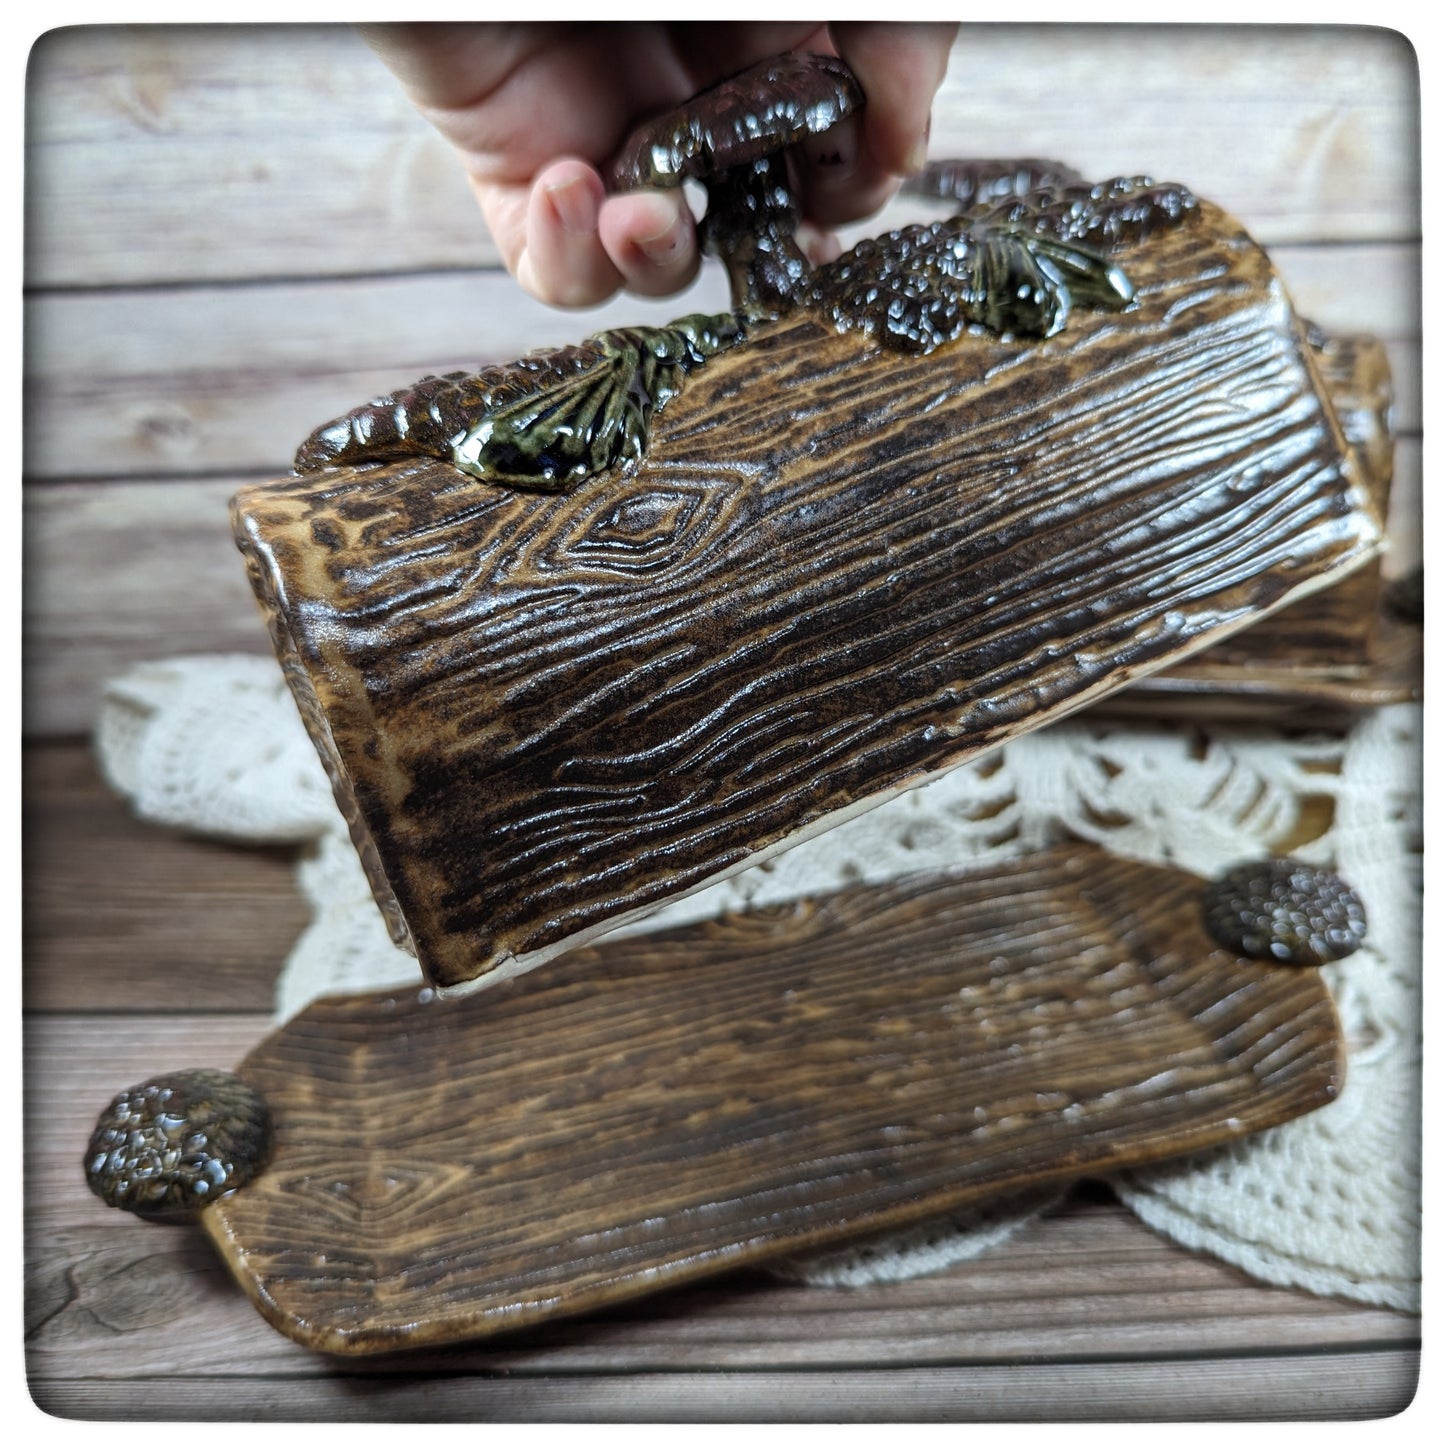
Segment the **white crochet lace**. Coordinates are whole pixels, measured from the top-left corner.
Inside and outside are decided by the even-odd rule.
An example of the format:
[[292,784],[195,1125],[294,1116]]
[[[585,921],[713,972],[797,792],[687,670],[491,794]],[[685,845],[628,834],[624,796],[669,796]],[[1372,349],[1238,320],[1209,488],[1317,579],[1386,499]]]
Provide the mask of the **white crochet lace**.
[[[1265,727],[1136,725],[1075,719],[1056,724],[629,926],[639,931],[940,866],[991,865],[1068,836],[1089,840],[1141,861],[1172,864],[1206,876],[1290,842],[1290,852],[1342,872],[1365,900],[1371,933],[1367,948],[1327,970],[1350,1044],[1348,1085],[1332,1106],[1199,1159],[1136,1171],[1112,1181],[1123,1199],[1151,1226],[1191,1248],[1206,1250],[1267,1281],[1414,1311],[1419,1308],[1420,1090],[1420,711],[1399,705],[1366,716],[1345,735],[1295,736]],[[322,994],[417,982],[416,961],[391,945],[315,753],[275,664],[240,656],[182,659],[139,667],[109,686],[99,720],[96,745],[106,775],[144,817],[204,834],[254,842],[305,841],[298,882],[314,913],[279,979],[278,1022]],[[1010,1201],[855,1248],[797,1261],[786,1272],[816,1283],[853,1284],[926,1272],[977,1254],[1030,1220],[1055,1193]],[[1327,818],[1317,836],[1297,844],[1302,825]]]

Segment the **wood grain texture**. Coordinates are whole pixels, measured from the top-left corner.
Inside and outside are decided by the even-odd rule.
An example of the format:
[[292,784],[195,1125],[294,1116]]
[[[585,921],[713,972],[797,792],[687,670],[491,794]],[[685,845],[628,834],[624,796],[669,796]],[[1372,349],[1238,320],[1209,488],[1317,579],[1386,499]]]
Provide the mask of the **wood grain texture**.
[[[1420,1321],[1409,1315],[1257,1284],[1214,1259],[1181,1253],[1122,1208],[1103,1184],[1085,1184],[985,1257],[923,1279],[852,1289],[803,1288],[746,1268],[634,1299],[593,1314],[559,1318],[535,1328],[456,1345],[370,1356],[319,1356],[264,1323],[202,1231],[147,1229],[130,1220],[95,1217],[103,1208],[83,1189],[73,1157],[60,1187],[80,1186],[76,1198],[40,1217],[28,1251],[33,1283],[28,1300],[28,1349],[37,1370],[62,1381],[90,1372],[111,1379],[116,1398],[134,1391],[140,1340],[163,1349],[174,1378],[211,1379],[220,1390],[228,1377],[316,1380],[351,1369],[398,1383],[425,1374],[551,1377],[657,1371],[899,1369],[927,1360],[940,1367],[1019,1366],[1042,1359],[1087,1361],[1103,1369],[1125,1355],[1218,1355],[1270,1350],[1283,1338],[1314,1354],[1417,1344]],[[84,1125],[94,1120],[94,1087]]]
[[[366,1377],[271,1383],[251,1398],[246,1421],[315,1420],[336,1423],[383,1419],[398,1423],[578,1423],[582,1425],[702,1425],[883,1423],[921,1425],[972,1422],[1086,1423],[1275,1420],[1337,1422],[1384,1419],[1410,1407],[1420,1371],[1419,1351],[1355,1354],[1340,1352],[1315,1357],[1143,1361],[1127,1370],[1065,1361],[955,1370],[933,1367],[883,1371],[728,1371],[683,1378],[670,1373],[617,1377],[568,1376],[546,1381],[456,1377],[446,1371],[399,1385]],[[107,1381],[92,1380],[44,1392],[58,1410],[77,1419],[214,1419],[215,1387],[211,1380],[172,1380],[146,1393],[153,1406],[120,1405]]]
[[[1317,721],[1322,714],[1407,701],[1420,695],[1423,670],[1423,630],[1395,619],[1384,605],[1381,559],[1377,558],[1331,587],[1276,612],[1177,665],[1140,680],[1104,704],[1114,711],[1167,716],[1175,707],[1195,714],[1202,705],[1213,715],[1256,713],[1280,718],[1292,713]],[[1395,469],[1394,392],[1386,349],[1377,339],[1362,336],[1328,337],[1319,334],[1313,338],[1312,354],[1342,429],[1354,452],[1376,516],[1388,522]]]
[[206,1011],[249,1010],[266,1014],[273,1006],[275,973],[307,922],[308,911],[293,884],[299,849],[245,846],[198,838],[141,820],[104,783],[87,749],[52,745],[27,748],[22,757],[22,839],[23,983],[25,1008],[41,1011],[83,1006],[122,1014],[181,1008]]
[[656,422],[647,461],[628,479],[605,474],[561,497],[511,491],[427,462],[335,471],[242,490],[235,502],[238,534],[282,658],[396,938],[414,948],[428,978],[447,988],[532,966],[605,924],[685,892],[1193,652],[1367,562],[1379,547],[1379,523],[1268,260],[1230,218],[1207,206],[1198,220],[1123,254],[1141,298],[1126,316],[1084,315],[1044,344],[969,335],[927,356],[897,355],[799,316],[773,324],[700,370]]
[[[1303,614],[1271,629],[1259,645],[1223,642],[1176,669],[1167,670],[1107,698],[1098,708],[1110,717],[1263,723],[1279,727],[1347,726],[1365,710],[1419,699],[1423,693],[1424,638],[1421,626],[1395,618],[1387,611],[1367,611],[1351,606],[1350,588],[1339,595],[1323,594],[1300,605]],[[1343,643],[1348,650],[1343,654],[1330,650]]]
[[267,653],[267,634],[242,568],[238,567],[226,508],[236,480],[167,483],[93,482],[71,486],[27,488],[23,497],[26,575],[22,606],[23,727],[28,738],[86,736],[95,725],[105,684],[134,665],[165,657],[231,652]]
[[[445,1369],[405,1382],[335,1374],[304,1382],[267,1381],[263,1390],[251,1382],[242,1416],[247,1423],[290,1421],[428,1423],[690,1424],[865,1425],[1025,1422],[1039,1424],[1146,1422],[1350,1422],[1390,1417],[1410,1407],[1421,1372],[1418,1348],[1381,1353],[1336,1351],[1277,1360],[1262,1356],[1139,1360],[1126,1371],[1111,1363],[1030,1360],[1003,1366],[800,1372],[785,1370],[562,1376],[547,1379],[458,1376]],[[203,1378],[171,1378],[120,1399],[110,1381],[46,1382],[46,1404],[70,1418],[192,1421],[215,1416],[216,1382]]]
[[[35,739],[82,737],[93,725],[103,684],[135,664],[192,652],[270,653],[267,630],[236,556],[226,505],[243,478],[214,481],[114,481],[28,488],[24,497],[27,579],[22,601],[24,687],[22,721],[26,736]],[[1398,443],[1387,553],[1381,563],[1385,576],[1401,575],[1420,562],[1421,444],[1417,434]]]
[[[413,109],[379,61],[347,26],[177,25],[74,28],[45,35],[33,51],[28,79],[26,272],[31,287],[74,287],[386,273],[499,263],[449,147]],[[1096,175],[1145,172],[1184,179],[1252,221],[1261,240],[1374,240],[1418,234],[1417,66],[1406,41],[1386,31],[1335,27],[968,25],[934,109],[932,144],[942,155],[1054,155]]]
[[616,1302],[666,1285],[944,1212],[996,1193],[1203,1149],[1329,1103],[1343,1082],[1343,1051],[1332,1003],[1316,973],[1248,963],[1213,947],[1199,918],[1200,879],[1078,846],[984,873],[873,886],[578,952],[543,983],[517,981],[459,1003],[416,992],[318,1001],[253,1050],[237,1070],[264,1095],[277,1122],[274,1156],[261,1177],[204,1211],[202,1222],[268,1321],[318,1350],[361,1353],[469,1339]]

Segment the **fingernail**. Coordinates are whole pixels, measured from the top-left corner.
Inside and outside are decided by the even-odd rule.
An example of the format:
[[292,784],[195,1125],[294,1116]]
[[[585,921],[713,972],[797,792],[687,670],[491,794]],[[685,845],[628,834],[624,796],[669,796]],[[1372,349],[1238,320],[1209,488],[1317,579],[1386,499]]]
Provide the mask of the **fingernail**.
[[546,186],[546,194],[564,230],[573,234],[591,234],[597,230],[598,216],[598,204],[592,188],[583,177],[575,178]]
[[683,227],[674,219],[653,235],[635,237],[635,243],[639,251],[651,262],[658,265],[667,265],[676,259],[686,242]]

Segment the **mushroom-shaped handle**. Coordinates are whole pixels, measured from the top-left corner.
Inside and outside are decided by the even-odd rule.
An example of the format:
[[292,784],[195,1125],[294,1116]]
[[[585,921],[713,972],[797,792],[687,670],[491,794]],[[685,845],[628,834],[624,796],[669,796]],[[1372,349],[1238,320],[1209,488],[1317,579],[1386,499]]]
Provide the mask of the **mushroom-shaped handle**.
[[270,1112],[259,1093],[233,1073],[212,1069],[193,1069],[156,1077],[117,1095],[99,1116],[86,1151],[85,1166],[88,1185],[105,1203],[157,1222],[178,1222],[190,1218],[210,1202],[241,1187],[259,1172],[269,1157],[273,1130]]
[[672,111],[639,126],[627,139],[610,167],[609,186],[613,191],[675,187],[692,178],[704,184],[709,202],[699,230],[704,248],[720,256],[727,268],[735,308],[750,312],[774,311],[790,305],[810,267],[793,237],[800,217],[782,151],[805,138],[822,133],[864,106],[862,91],[852,73],[837,57],[790,52],[737,74]]

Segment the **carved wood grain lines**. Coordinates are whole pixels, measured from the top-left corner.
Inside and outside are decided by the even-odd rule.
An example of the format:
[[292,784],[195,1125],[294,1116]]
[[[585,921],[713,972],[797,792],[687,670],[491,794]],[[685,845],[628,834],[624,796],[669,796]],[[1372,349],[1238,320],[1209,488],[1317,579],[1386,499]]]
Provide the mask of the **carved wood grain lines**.
[[[586,315],[552,310],[531,299],[503,272],[450,272],[344,281],[280,283],[239,288],[172,286],[130,291],[41,292],[26,296],[25,471],[31,481],[111,479],[275,474],[288,467],[296,446],[315,425],[362,400],[410,384],[424,374],[507,360],[537,346],[573,343],[586,331],[611,326],[664,323],[686,310],[718,310],[728,303],[721,275],[707,268],[686,296],[653,301],[626,296]],[[1362,328],[1387,339],[1401,392],[1396,425],[1407,434],[1420,429],[1418,245],[1282,247],[1270,252],[1301,314],[1331,329]],[[1192,170],[1167,171],[1198,181]]]
[[633,478],[600,477],[564,497],[509,492],[427,463],[296,479],[240,493],[237,533],[288,627],[380,858],[379,896],[394,894],[428,976],[455,987],[515,958],[528,967],[573,937],[749,861],[863,800],[886,796],[1215,640],[1270,608],[1366,561],[1378,543],[1362,490],[1268,262],[1228,218],[1208,207],[1208,219],[1127,256],[1142,300],[1127,317],[1082,316],[1042,347],[973,336],[930,357],[885,356],[856,336],[834,337],[805,317],[779,323],[701,370],[659,419],[648,460]]
[[277,1152],[264,1175],[205,1213],[204,1223],[268,1318],[291,1336],[320,1349],[361,1352],[475,1337],[786,1252],[803,1235],[816,1245],[950,1209],[993,1192],[1199,1149],[1327,1103],[1339,1086],[1342,1055],[1332,1004],[1316,973],[1247,963],[1212,948],[1198,916],[1199,879],[1079,848],[1055,850],[990,873],[875,886],[579,951],[546,972],[455,1002],[410,993],[318,1002],[265,1041],[240,1066],[277,1115]]
[[[1115,711],[1223,708],[1221,690],[1227,688],[1238,711],[1271,708],[1282,717],[1290,706],[1318,718],[1328,712],[1398,701],[1419,693],[1421,670],[1418,636],[1382,607],[1382,557],[1302,602],[1283,608],[1182,662],[1140,680],[1104,705]],[[1331,399],[1342,431],[1355,453],[1375,514],[1388,523],[1396,468],[1395,389],[1386,349],[1367,335],[1316,338],[1310,352]]]

